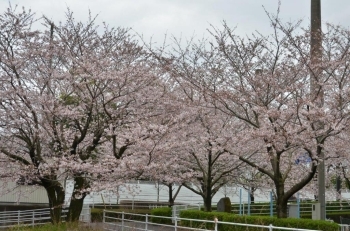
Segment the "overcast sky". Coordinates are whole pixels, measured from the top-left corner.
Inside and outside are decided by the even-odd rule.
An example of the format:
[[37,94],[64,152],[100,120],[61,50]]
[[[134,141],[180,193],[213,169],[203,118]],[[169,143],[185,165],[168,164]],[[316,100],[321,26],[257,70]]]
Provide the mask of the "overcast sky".
[[[241,35],[250,34],[256,30],[264,34],[269,34],[270,30],[268,17],[266,15],[264,8],[269,12],[276,13],[278,4],[278,0],[65,0],[10,0],[11,4],[21,6],[32,9],[38,16],[45,15],[55,21],[63,21],[68,6],[73,11],[76,19],[86,21],[90,9],[93,15],[99,14],[98,19],[99,23],[103,21],[115,27],[130,27],[136,32],[143,35],[147,40],[152,36],[154,41],[161,41],[165,34],[177,36],[175,37],[189,38],[194,35],[199,38],[207,35],[206,30],[211,24],[217,27],[221,25],[224,19],[230,27],[237,27],[236,32]],[[322,21],[342,25],[346,27],[350,26],[350,0],[322,0]],[[294,22],[303,18],[306,27],[310,19],[310,0],[281,0],[281,8],[280,17],[286,22]],[[0,0],[0,8],[3,12],[8,6],[9,0]]]

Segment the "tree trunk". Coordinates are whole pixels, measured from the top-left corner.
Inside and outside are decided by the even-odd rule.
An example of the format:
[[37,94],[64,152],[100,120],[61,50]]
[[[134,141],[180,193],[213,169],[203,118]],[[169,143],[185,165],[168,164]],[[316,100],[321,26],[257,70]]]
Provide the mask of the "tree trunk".
[[168,203],[169,202],[168,206],[171,207],[173,206],[176,198],[179,193],[182,186],[182,185],[179,186],[176,191],[174,195],[173,192],[173,185],[174,185],[172,182],[171,184],[167,184],[167,185],[169,189],[169,199]]
[[336,197],[337,201],[340,201],[341,199],[341,179],[340,175],[337,175],[336,182],[336,190],[337,194]]
[[207,197],[203,197],[204,205],[204,210],[208,212],[211,212],[212,210],[212,200],[211,196],[205,196]]
[[290,199],[286,197],[284,189],[284,184],[281,179],[277,179],[276,184],[275,182],[276,190],[276,209],[277,217],[280,218],[287,218],[287,209],[288,199]]
[[86,188],[87,184],[84,178],[80,176],[78,176],[74,178],[74,187],[71,199],[70,205],[68,210],[67,219],[66,217],[67,222],[74,222],[78,221],[83,207],[84,198],[86,197],[86,193],[81,191]]
[[67,216],[67,222],[75,222],[79,221],[79,218],[83,207],[83,203],[85,196],[82,197],[78,199],[73,199],[72,197],[70,204]]
[[[206,179],[206,182],[203,182],[202,186],[203,196],[204,207],[205,211],[210,212],[212,211],[212,192],[211,183],[209,179]],[[210,176],[211,176],[211,174],[207,174]]]
[[212,203],[212,163],[212,156],[211,151],[208,155],[208,164],[207,177],[205,178],[203,178],[203,182],[202,189],[204,195],[203,199],[204,201],[204,205],[205,211],[210,212],[212,211],[211,203]]
[[65,191],[61,184],[56,180],[50,180],[49,177],[45,178],[41,179],[42,184],[46,191],[48,196],[49,202],[50,213],[51,221],[53,224],[57,224],[61,223],[62,219],[62,207],[64,203],[65,195]]
[[280,198],[278,196],[276,203],[276,209],[277,217],[280,218],[287,218],[287,216],[288,202],[289,201],[282,197],[283,198]]
[[173,184],[168,184],[169,193],[168,206],[168,207],[172,207],[174,205],[174,201],[172,193],[173,193],[173,186],[172,188]]
[[254,204],[255,199],[254,192],[255,190],[252,186],[250,193],[250,203],[253,204]]

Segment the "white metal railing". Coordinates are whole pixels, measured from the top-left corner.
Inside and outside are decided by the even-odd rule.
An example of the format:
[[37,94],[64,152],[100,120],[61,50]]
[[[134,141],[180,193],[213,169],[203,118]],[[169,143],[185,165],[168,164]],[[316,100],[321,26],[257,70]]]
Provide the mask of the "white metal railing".
[[[50,211],[49,207],[45,209],[25,210],[0,212],[0,228],[6,228],[21,225],[25,225],[32,226],[45,224],[51,222]],[[65,210],[63,210],[62,213],[62,218],[66,218]]]
[[190,204],[188,205],[173,205],[172,208],[172,219],[173,217],[172,221],[173,223],[175,222],[175,218],[178,217],[179,217],[181,211],[186,210],[199,210],[201,209],[201,205],[199,204],[195,205],[197,204]]
[[[124,229],[125,228],[129,228],[133,230],[153,230],[157,227],[161,227],[163,231],[165,226],[169,228],[167,229],[176,230],[182,228],[188,230],[208,231],[210,229],[202,228],[195,228],[180,226],[179,222],[183,221],[198,222],[203,223],[205,228],[207,224],[212,224],[213,228],[211,230],[218,231],[218,225],[223,224],[233,226],[243,226],[248,228],[253,227],[262,228],[267,230],[272,231],[276,229],[280,230],[303,231],[315,231],[317,230],[302,229],[294,228],[278,227],[271,224],[269,226],[263,225],[257,225],[238,223],[224,222],[216,220],[212,221],[207,220],[189,219],[175,217],[175,221],[173,225],[167,224],[160,224],[152,222],[151,221],[152,218],[156,218],[160,219],[169,220],[169,224],[172,217],[156,216],[146,214],[146,215],[128,213],[120,212],[116,212],[107,210],[103,210],[103,230],[118,230],[118,228]],[[132,216],[143,219],[136,220],[125,218]]]
[[[0,212],[0,228],[7,228],[20,225],[32,226],[46,224],[51,223],[50,208],[46,208],[44,209],[26,210],[10,211]],[[90,223],[91,221],[91,211],[88,206],[84,206],[81,212],[80,218],[79,219],[80,221]],[[66,218],[67,209],[62,209],[62,221]]]
[[[265,202],[256,202],[253,204],[248,204],[247,202],[243,202],[240,207],[240,205],[236,203],[235,203],[231,205],[232,208],[232,212],[243,215],[258,215],[267,216],[271,214],[276,215],[276,206],[275,201],[272,206],[272,212],[269,204]],[[326,215],[339,212],[340,213],[349,212],[350,214],[350,203],[348,204],[343,203],[338,205],[334,202],[331,205],[329,200],[326,206]],[[312,204],[315,204],[313,203],[309,203],[301,202],[300,204],[300,208],[299,212],[300,216],[311,215],[312,213]],[[211,205],[215,208],[216,207],[216,203]]]
[[339,224],[339,230],[342,231],[350,231],[350,225],[348,224]]

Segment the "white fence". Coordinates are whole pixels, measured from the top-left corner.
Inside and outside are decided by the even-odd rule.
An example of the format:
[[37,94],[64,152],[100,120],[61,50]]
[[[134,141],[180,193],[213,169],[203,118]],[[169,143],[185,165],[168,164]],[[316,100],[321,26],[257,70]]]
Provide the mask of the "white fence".
[[[10,211],[0,212],[0,228],[7,228],[20,225],[33,226],[51,223],[50,211],[49,207],[45,209],[26,210]],[[81,222],[85,222],[90,223],[91,221],[91,212],[89,206],[84,206],[79,219]],[[62,214],[62,221],[66,218],[67,209],[63,209]]]
[[[301,229],[293,228],[279,227],[271,225],[267,226],[261,225],[255,225],[238,223],[224,222],[216,220],[212,221],[205,220],[191,219],[179,218],[175,217],[175,222],[173,225],[165,224],[160,224],[152,222],[152,218],[161,219],[164,221],[169,220],[169,224],[172,217],[157,216],[149,215],[144,215],[104,210],[103,215],[103,229],[112,231],[113,230],[122,230],[126,231],[130,230],[147,230],[176,231],[179,229],[191,230],[206,231],[212,230],[217,231],[219,230],[218,227],[221,224],[232,226],[243,226],[248,228],[251,227],[256,227],[272,231],[276,229],[279,230],[307,231],[315,231],[317,230]],[[202,228],[198,228],[184,227],[179,225],[180,221],[199,222],[202,224]],[[205,227],[209,226],[213,226],[213,229],[206,229]],[[137,220],[133,219],[129,219],[132,217],[137,218]]]
[[176,205],[172,206],[172,223],[176,223],[175,222],[176,217],[179,217],[181,211],[186,210],[201,210],[201,205],[199,204],[197,205]]
[[339,224],[340,228],[340,231],[350,231],[350,225],[346,224]]
[[[0,212],[0,228],[6,228],[21,225],[25,225],[32,226],[45,224],[51,222],[50,211],[50,209],[37,209],[33,210],[11,211]],[[63,218],[65,217],[65,213],[64,213]]]

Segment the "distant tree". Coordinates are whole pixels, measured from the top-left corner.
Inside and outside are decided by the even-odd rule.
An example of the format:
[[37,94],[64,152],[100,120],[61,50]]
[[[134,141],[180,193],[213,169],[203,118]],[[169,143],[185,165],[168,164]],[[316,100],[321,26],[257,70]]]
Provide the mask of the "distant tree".
[[243,169],[240,169],[241,164],[237,157],[224,149],[224,147],[235,142],[233,134],[229,132],[240,128],[237,124],[224,114],[219,111],[216,112],[202,108],[190,108],[192,116],[188,117],[187,124],[183,129],[178,137],[180,147],[174,150],[182,158],[178,160],[178,164],[183,166],[189,170],[193,176],[189,181],[184,181],[183,186],[202,197],[205,211],[211,211],[212,199],[221,188],[229,182],[235,182]]
[[255,193],[259,190],[270,189],[271,182],[272,181],[255,168],[251,168],[251,166],[244,166],[245,171],[240,176],[235,182],[237,184],[244,188],[249,193],[250,201],[251,203],[255,203]]

